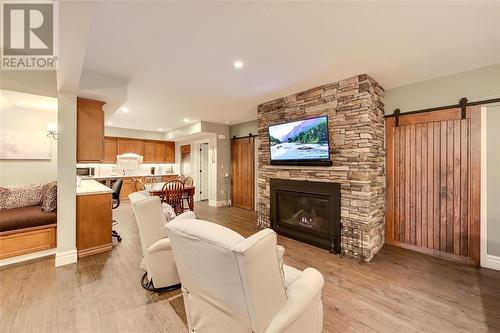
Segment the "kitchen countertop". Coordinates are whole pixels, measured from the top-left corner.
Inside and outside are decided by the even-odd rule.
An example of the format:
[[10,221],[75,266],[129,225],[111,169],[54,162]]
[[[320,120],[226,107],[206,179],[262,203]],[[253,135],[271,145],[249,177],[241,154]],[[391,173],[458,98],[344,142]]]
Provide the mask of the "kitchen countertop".
[[85,179],[81,180],[81,186],[76,188],[76,194],[77,196],[84,195],[90,195],[101,194],[112,193],[112,189],[92,179]]

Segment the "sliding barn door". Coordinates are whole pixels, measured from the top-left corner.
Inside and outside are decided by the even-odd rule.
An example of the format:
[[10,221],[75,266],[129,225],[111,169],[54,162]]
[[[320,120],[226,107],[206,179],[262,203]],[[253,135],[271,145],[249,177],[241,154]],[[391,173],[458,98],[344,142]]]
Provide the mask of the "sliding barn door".
[[398,127],[394,118],[386,118],[387,172],[387,192],[386,243],[441,257],[479,266],[480,252],[480,111],[475,106],[466,109],[466,117],[462,120],[461,109],[453,109],[400,116]]
[[254,210],[254,202],[255,198],[254,191],[254,137],[246,137],[244,138],[232,138],[232,145],[231,153],[232,163],[232,205],[238,207],[250,210]]

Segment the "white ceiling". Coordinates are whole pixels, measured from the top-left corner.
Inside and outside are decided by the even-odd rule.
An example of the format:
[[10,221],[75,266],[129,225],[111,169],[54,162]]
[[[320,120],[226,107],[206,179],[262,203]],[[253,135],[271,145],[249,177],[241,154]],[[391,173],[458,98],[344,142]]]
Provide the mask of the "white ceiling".
[[0,90],[0,110],[15,109],[20,109],[40,111],[44,111],[57,112],[58,108],[58,102],[57,98],[50,97],[19,92],[17,91],[4,90]]
[[[232,124],[255,119],[257,105],[268,100],[361,73],[369,73],[386,89],[484,66],[500,62],[500,3],[454,2],[272,2],[200,2],[107,2],[97,3],[93,16],[83,68],[129,81],[124,105],[130,112],[107,113],[107,121],[113,121],[113,126],[149,130],[167,130],[185,125],[182,118],[189,118],[192,122],[200,120],[224,124],[228,121]],[[245,66],[238,71],[232,67],[235,60],[242,60]]]

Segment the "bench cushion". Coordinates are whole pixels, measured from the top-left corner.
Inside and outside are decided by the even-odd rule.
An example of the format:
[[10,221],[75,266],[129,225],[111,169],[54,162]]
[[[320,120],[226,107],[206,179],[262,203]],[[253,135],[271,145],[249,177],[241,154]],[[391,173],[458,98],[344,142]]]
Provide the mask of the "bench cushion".
[[8,231],[26,228],[46,225],[53,224],[57,222],[57,216],[56,212],[49,212],[51,213],[42,212],[41,206],[32,206],[30,207],[16,208],[4,210],[0,211],[0,232]]

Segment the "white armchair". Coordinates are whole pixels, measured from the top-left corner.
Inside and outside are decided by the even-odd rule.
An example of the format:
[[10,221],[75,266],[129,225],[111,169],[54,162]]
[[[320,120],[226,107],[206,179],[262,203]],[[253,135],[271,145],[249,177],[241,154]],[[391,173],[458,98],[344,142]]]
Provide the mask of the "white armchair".
[[[138,226],[143,255],[141,266],[146,271],[141,280],[141,283],[144,288],[151,291],[163,291],[176,289],[180,287],[180,282],[170,244],[167,232],[164,226],[166,222],[163,212],[161,202],[158,197],[152,197],[142,191],[130,194],[129,197],[133,210],[136,221]],[[176,218],[193,218],[195,214],[189,214],[181,215]]]
[[324,281],[322,276],[316,269],[308,268],[301,272],[294,268],[284,265],[284,281],[280,272],[276,248],[277,233],[269,229],[263,230],[246,239],[237,233],[220,225],[200,220],[174,220],[166,224],[180,277],[190,332],[244,332],[267,333],[288,332],[293,333],[312,332],[322,332],[323,312],[321,293]]

